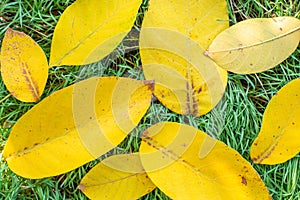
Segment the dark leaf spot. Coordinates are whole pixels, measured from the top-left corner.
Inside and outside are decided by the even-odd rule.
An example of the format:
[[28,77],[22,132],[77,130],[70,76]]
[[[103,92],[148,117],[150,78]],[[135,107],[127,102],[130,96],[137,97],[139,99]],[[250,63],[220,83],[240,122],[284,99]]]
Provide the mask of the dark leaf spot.
[[202,87],[200,87],[197,91],[198,94],[202,92]]
[[247,185],[247,181],[245,177],[242,177],[242,179],[241,183],[245,185]]

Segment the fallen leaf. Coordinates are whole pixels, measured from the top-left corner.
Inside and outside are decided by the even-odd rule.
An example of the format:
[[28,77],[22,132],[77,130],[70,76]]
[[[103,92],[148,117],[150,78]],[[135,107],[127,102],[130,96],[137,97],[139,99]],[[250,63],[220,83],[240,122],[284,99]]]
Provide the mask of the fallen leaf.
[[98,61],[110,53],[114,49],[115,49],[122,40],[131,29],[135,20],[141,1],[142,0],[133,0],[129,1],[125,0],[77,0],[64,11],[55,28],[52,42],[50,58],[50,67],[64,65],[83,65]]
[[211,110],[220,100],[225,90],[227,82],[227,72],[219,67],[211,60],[204,55],[204,51],[218,33],[228,27],[228,18],[226,1],[220,0],[207,1],[203,0],[197,1],[193,0],[188,3],[182,0],[177,1],[165,0],[152,0],[149,4],[149,9],[144,18],[141,30],[140,41],[140,51],[144,74],[147,80],[155,80],[156,84],[154,94],[164,105],[173,111],[180,114],[191,114],[198,116],[205,114]]
[[297,47],[300,39],[300,20],[293,17],[278,17],[276,18],[258,18],[250,19],[240,22],[219,34],[211,44],[206,53],[211,58],[221,67],[231,72],[245,74],[256,73],[264,71],[276,66],[276,65],[280,63],[291,55]]
[[205,138],[210,136],[190,126],[171,122],[163,122],[155,125],[146,130],[143,134],[143,140],[140,149],[141,162],[149,177],[156,186],[172,199],[188,200],[193,199],[239,199],[243,200],[247,199],[251,200],[256,199],[271,199],[267,189],[259,176],[250,164],[236,151],[227,146],[223,143],[212,138],[215,142],[211,151],[201,158],[198,155],[202,148],[208,147],[203,145]]
[[93,78],[80,82],[56,92],[46,98],[21,117],[14,126],[5,145],[3,155],[12,171],[21,176],[28,178],[40,178],[58,175],[74,169],[100,156],[113,148],[121,142],[132,129],[136,126],[147,110],[150,105],[153,83],[126,78],[108,77],[101,78]]
[[26,102],[37,102],[42,94],[47,81],[48,73],[48,66],[47,59],[41,47],[31,38],[24,33],[10,29],[9,28],[6,32],[2,42],[1,57],[1,75],[4,83],[11,94],[16,98],[21,101]]
[[[146,194],[150,192],[156,187],[151,181],[148,177],[143,168],[140,162],[139,154],[133,154],[115,155],[107,158],[97,165],[85,175],[80,184],[79,188],[88,198],[93,199],[106,200],[117,199],[128,200],[137,199]],[[133,172],[128,172],[127,170],[132,171]]]
[[263,118],[262,126],[260,132],[257,137],[254,141],[251,147],[250,154],[251,158],[255,163],[272,165],[281,163],[285,162],[293,157],[299,153],[300,149],[300,136],[299,132],[300,128],[300,122],[299,118],[300,112],[300,79],[295,79],[282,88],[277,94],[273,96],[266,109]]

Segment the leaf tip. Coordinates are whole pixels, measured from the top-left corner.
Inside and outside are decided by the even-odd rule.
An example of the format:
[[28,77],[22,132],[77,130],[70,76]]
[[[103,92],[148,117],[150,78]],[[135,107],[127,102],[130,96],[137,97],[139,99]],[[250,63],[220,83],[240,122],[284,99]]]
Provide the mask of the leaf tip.
[[86,186],[82,184],[81,183],[78,187],[79,190],[83,191],[86,187]]
[[262,160],[258,158],[260,157],[255,157],[250,155],[250,159],[254,162],[253,163],[257,164],[261,164],[261,162]]
[[13,31],[9,26],[6,31],[6,33],[8,33],[13,32]]
[[24,33],[23,32],[14,30],[10,28],[7,28],[7,29],[5,33],[6,38],[7,36],[11,37],[16,36],[24,36]]

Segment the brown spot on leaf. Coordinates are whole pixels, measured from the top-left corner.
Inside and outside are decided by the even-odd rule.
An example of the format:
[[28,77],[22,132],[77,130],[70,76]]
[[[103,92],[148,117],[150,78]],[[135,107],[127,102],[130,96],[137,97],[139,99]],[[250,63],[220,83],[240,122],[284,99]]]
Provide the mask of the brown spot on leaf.
[[27,63],[24,63],[23,61],[22,66],[22,73],[23,73],[26,80],[28,86],[31,92],[33,98],[36,103],[39,99],[39,90],[38,85],[34,82],[35,81],[31,79],[31,74],[29,70],[28,69]]
[[243,176],[242,175],[242,179],[241,183],[245,185],[246,187],[247,185],[247,181],[245,177]]
[[190,97],[189,92],[190,88],[188,80],[186,83],[186,92],[187,90],[186,95],[187,109],[186,113],[189,114],[191,113],[190,104]]
[[200,87],[197,91],[197,92],[199,95],[202,91],[202,87]]
[[[192,101],[193,99],[192,103],[193,109],[193,113],[191,114],[196,115],[198,114],[198,102],[195,95],[192,95]],[[193,80],[192,83],[192,88],[194,91],[195,86]]]
[[155,81],[153,80],[146,80],[144,81],[143,81],[145,85],[147,85],[149,90],[152,91],[154,91]]
[[275,145],[266,155],[259,155],[259,156],[255,158],[251,158],[254,162],[259,164],[260,163],[264,160],[269,157],[274,150],[275,149]]

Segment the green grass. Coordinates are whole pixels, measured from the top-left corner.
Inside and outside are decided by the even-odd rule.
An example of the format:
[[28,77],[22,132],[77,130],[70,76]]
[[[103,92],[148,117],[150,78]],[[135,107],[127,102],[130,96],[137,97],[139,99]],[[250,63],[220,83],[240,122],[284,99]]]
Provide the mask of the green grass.
[[[251,162],[249,158],[249,152],[250,146],[260,129],[262,116],[268,102],[275,93],[283,86],[300,75],[300,49],[298,48],[286,61],[274,68],[263,73],[245,75],[229,74],[229,80],[226,92],[223,99],[213,111],[203,117],[183,116],[172,113],[155,100],[149,110],[136,129],[122,143],[119,147],[122,151],[130,152],[137,151],[140,141],[137,136],[144,129],[160,121],[175,121],[183,123],[187,123],[211,134],[218,133],[219,139],[238,151]],[[49,58],[51,40],[53,31],[59,17],[66,7],[74,1],[51,0],[29,1],[31,0],[15,1],[1,0],[0,5],[0,40],[8,26],[16,30],[21,30],[35,39],[44,50]],[[71,172],[59,176],[37,180],[24,179],[14,174],[1,156],[0,179],[0,199],[87,199],[77,188],[81,179],[98,161],[93,161]],[[113,61],[110,56],[98,63],[81,67],[57,67],[50,69],[49,77],[43,98],[56,91],[82,79],[95,75],[106,76],[124,76],[139,79],[143,79],[139,54],[137,50],[128,49],[125,41],[132,41],[137,45],[136,41],[129,36],[118,48],[115,52]],[[300,164],[299,155],[283,164],[272,166],[254,165],[254,167],[261,176],[275,200],[295,200],[300,199],[300,187],[299,168]],[[261,0],[228,0],[228,5],[231,25],[247,18],[281,16],[286,15],[300,17],[300,0],[277,0],[273,1]],[[0,152],[2,151],[11,129],[18,119],[30,109],[34,104],[30,103],[23,103],[11,97],[6,98],[9,94],[0,77]],[[157,189],[141,199],[170,199]],[[135,29],[139,30],[147,3],[144,3],[135,23]]]

